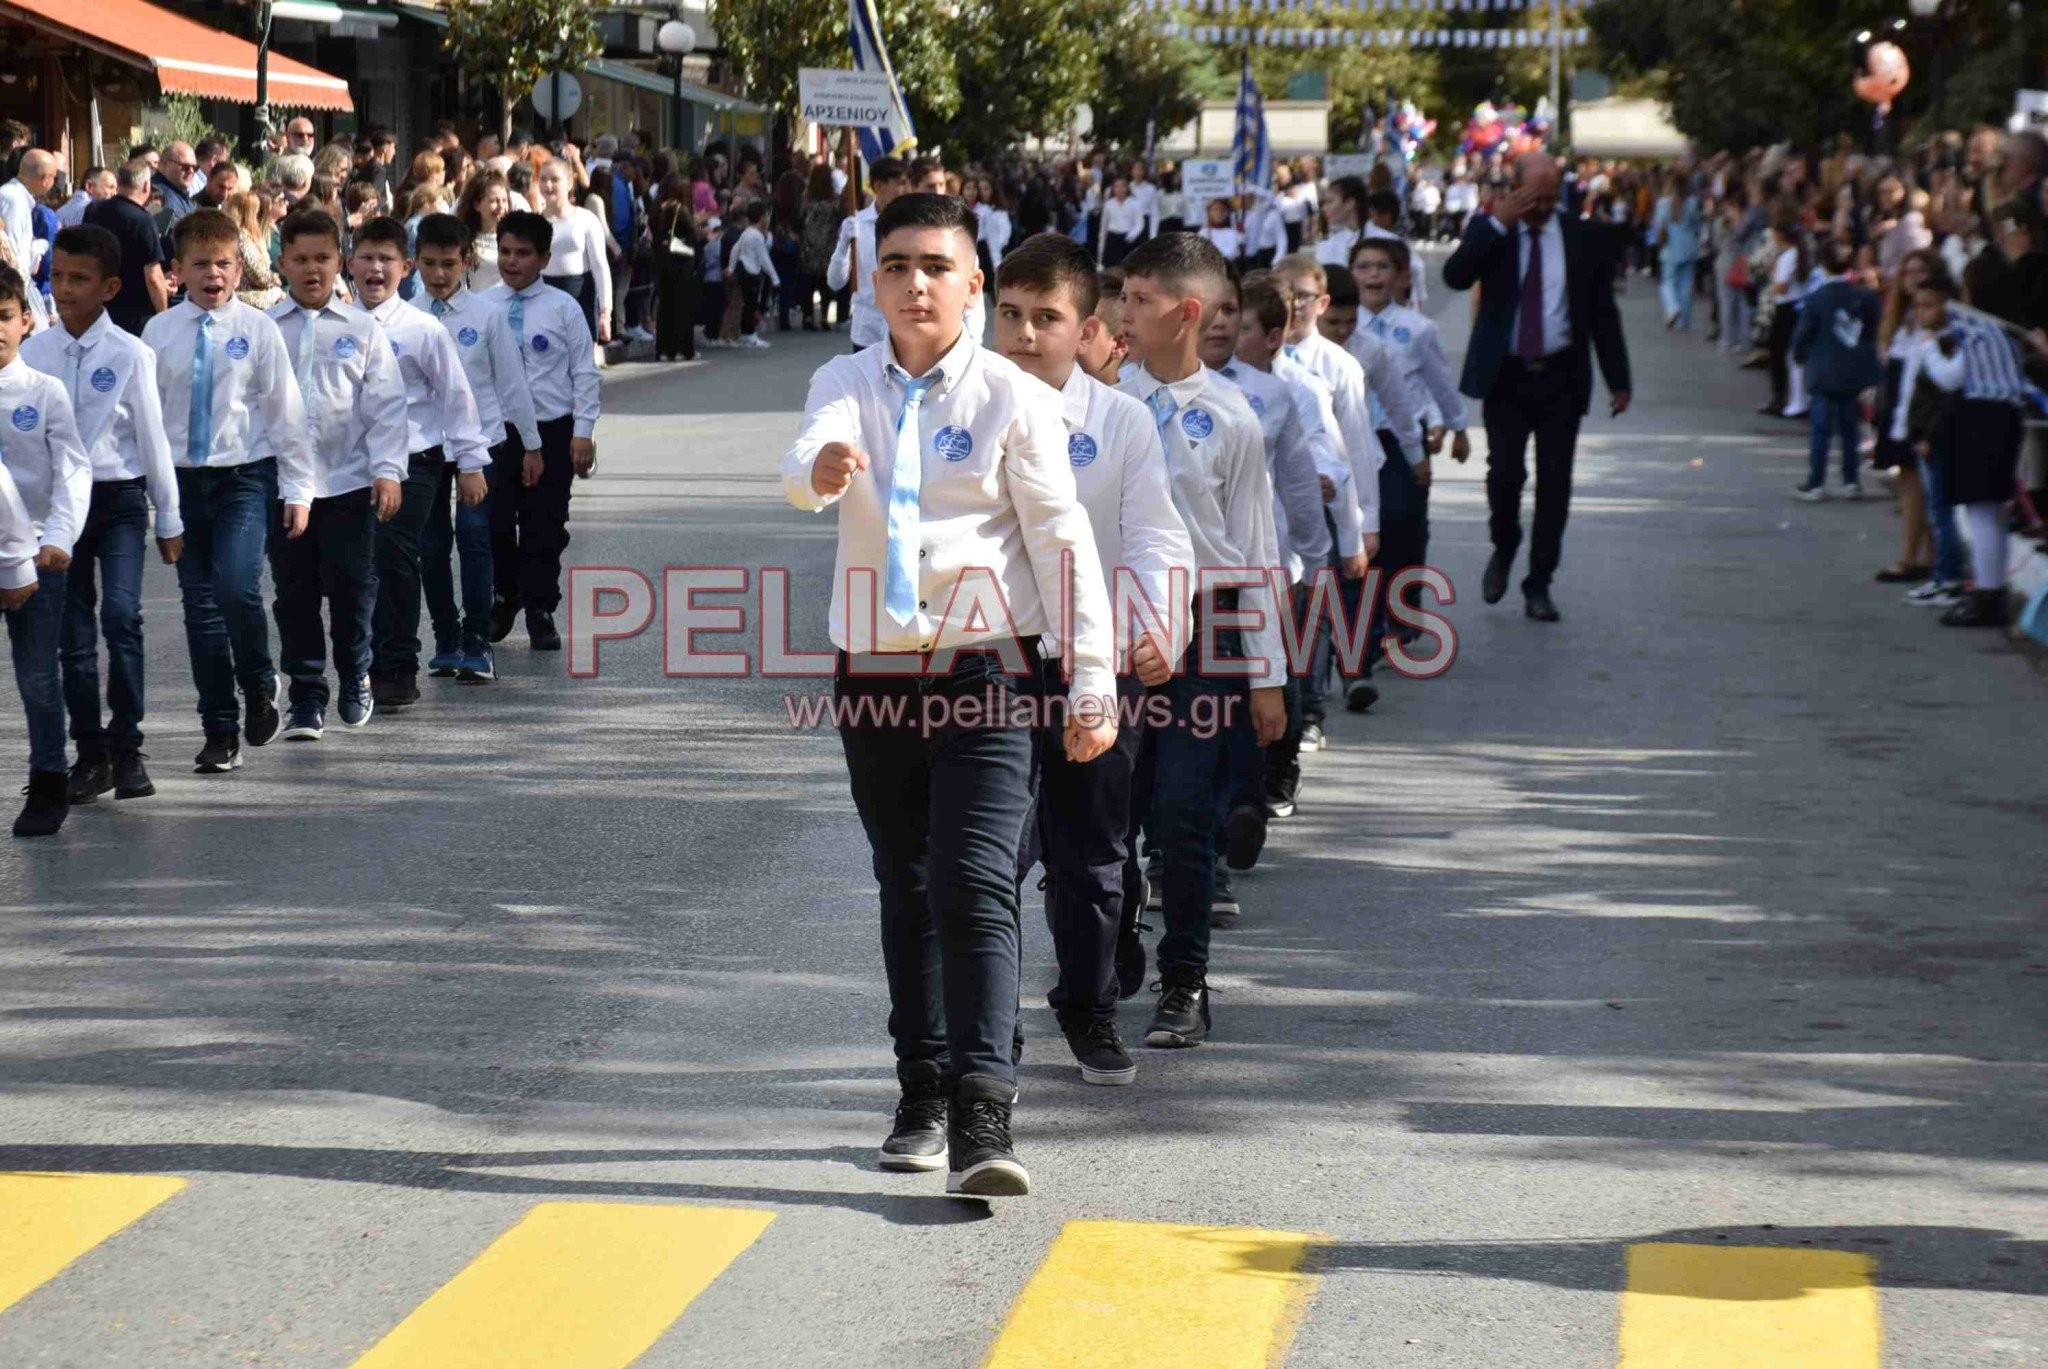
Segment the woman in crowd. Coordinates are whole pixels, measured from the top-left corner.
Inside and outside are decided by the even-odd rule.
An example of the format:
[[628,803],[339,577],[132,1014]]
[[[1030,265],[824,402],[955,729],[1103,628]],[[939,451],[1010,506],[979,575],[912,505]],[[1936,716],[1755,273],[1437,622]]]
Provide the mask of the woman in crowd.
[[541,212],[553,226],[552,254],[545,270],[546,280],[578,300],[595,341],[601,346],[610,340],[610,315],[611,277],[607,253],[608,233],[602,221],[590,210],[574,202],[575,177],[572,165],[559,157],[546,163],[536,178]]
[[481,291],[498,284],[500,279],[497,267],[497,224],[511,209],[511,193],[507,177],[498,171],[482,171],[472,178],[464,190],[455,212],[470,229],[475,263],[468,276],[469,288]]
[[1760,412],[1781,417],[1797,417],[1806,414],[1803,377],[1790,362],[1790,342],[1798,320],[1798,303],[1804,294],[1811,267],[1805,236],[1796,220],[1781,218],[1773,221],[1770,230],[1774,253],[1769,286],[1772,309],[1769,348],[1772,392],[1770,401]]
[[602,167],[590,173],[580,199],[583,208],[590,212],[602,229],[611,291],[600,297],[600,313],[616,318],[621,316],[623,285],[628,265],[625,254],[625,244],[618,239],[613,223],[615,172],[611,167]]
[[979,224],[977,235],[977,257],[985,276],[985,290],[992,304],[995,297],[997,268],[1008,248],[1014,230],[1007,200],[1002,193],[999,180],[984,175],[971,181]]
[[270,229],[262,199],[256,192],[241,192],[229,196],[222,207],[237,226],[237,250],[241,268],[241,280],[236,292],[238,299],[258,309],[267,310],[284,295],[279,279],[272,267],[269,246]]
[[695,332],[700,308],[703,241],[698,226],[691,183],[673,171],[663,182],[651,226],[654,253],[657,263],[655,348],[657,360],[696,360]]
[[770,255],[780,283],[776,290],[777,329],[783,333],[791,330],[791,310],[798,307],[805,316],[811,315],[812,284],[805,272],[802,257],[802,216],[807,184],[804,174],[792,168],[777,177],[774,183],[770,229]]
[[1650,232],[1652,241],[1659,253],[1660,292],[1667,329],[1690,331],[1702,219],[1699,199],[1690,189],[1684,172],[1674,170],[1666,175],[1662,195],[1655,204]]
[[801,303],[805,330],[834,326],[838,295],[831,291],[825,279],[844,215],[843,199],[834,189],[831,167],[821,160],[811,168],[801,211],[799,259],[806,285]]

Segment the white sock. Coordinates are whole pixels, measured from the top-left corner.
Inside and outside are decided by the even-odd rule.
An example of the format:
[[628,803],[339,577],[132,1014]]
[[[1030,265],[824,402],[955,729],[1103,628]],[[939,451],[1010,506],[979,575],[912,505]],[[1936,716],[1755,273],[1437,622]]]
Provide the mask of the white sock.
[[2006,564],[2007,535],[2002,502],[1975,502],[1964,506],[1970,544],[1973,579],[1978,589],[1998,589],[2004,584]]

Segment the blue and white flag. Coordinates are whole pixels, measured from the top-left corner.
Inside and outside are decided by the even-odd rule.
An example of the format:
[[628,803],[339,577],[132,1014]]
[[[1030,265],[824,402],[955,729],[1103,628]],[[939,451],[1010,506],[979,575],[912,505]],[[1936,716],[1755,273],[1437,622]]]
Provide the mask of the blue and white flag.
[[902,92],[891,67],[872,0],[849,0],[851,49],[854,69],[864,72],[880,72],[888,76],[890,87],[890,115],[881,126],[857,129],[863,158],[871,164],[883,157],[907,153],[917,146],[916,135]]
[[1270,189],[1273,176],[1272,152],[1263,110],[1263,102],[1253,78],[1248,53],[1243,58],[1233,143],[1234,174],[1240,185],[1253,189]]

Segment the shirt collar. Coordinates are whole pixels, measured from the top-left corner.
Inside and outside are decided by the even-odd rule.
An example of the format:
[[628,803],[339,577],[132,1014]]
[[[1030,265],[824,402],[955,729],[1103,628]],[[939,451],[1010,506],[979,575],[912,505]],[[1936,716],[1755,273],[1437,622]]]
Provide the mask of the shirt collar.
[[[949,390],[955,386],[973,357],[978,345],[964,325],[960,337],[949,351],[940,357],[933,369],[939,376],[939,389]],[[885,374],[893,379],[908,373],[897,361],[892,337],[885,337],[883,358]]]
[[1196,370],[1187,377],[1173,382],[1166,382],[1153,375],[1147,367],[1140,366],[1133,378],[1133,392],[1141,399],[1146,399],[1157,390],[1164,388],[1176,402],[1184,404],[1200,392],[1214,373],[1199,363]]
[[1085,424],[1095,382],[1077,362],[1061,391],[1062,403],[1064,416],[1070,429],[1081,427]]
[[80,344],[87,350],[94,348],[113,325],[110,316],[103,309],[92,325],[87,328],[83,334],[73,337],[60,318],[55,320],[57,330],[72,341]]
[[410,306],[395,291],[390,297],[377,307],[366,311],[382,325],[391,322],[399,308],[406,308]]

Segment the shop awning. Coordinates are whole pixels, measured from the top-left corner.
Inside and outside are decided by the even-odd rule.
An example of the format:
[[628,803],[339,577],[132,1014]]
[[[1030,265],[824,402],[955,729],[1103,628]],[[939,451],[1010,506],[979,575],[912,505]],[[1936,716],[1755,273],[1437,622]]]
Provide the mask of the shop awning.
[[[673,98],[677,88],[673,77],[620,61],[594,58],[581,69],[587,75],[617,82]],[[708,109],[750,114],[766,114],[766,106],[686,81],[681,85],[682,99]]]
[[[141,0],[0,0],[0,17],[11,18],[154,73],[163,92],[250,104],[256,102],[256,45]],[[268,58],[268,97],[277,106],[347,112],[354,109],[346,82],[274,52]]]

